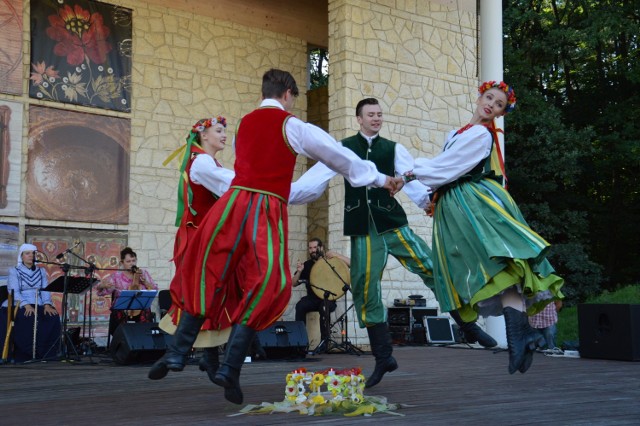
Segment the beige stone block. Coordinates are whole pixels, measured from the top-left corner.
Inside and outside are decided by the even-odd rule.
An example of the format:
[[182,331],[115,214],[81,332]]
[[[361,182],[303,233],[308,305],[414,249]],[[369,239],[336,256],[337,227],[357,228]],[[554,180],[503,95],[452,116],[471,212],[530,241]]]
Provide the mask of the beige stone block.
[[162,18],[150,18],[148,21],[150,32],[155,33],[164,33],[165,31],[165,26]]
[[188,50],[188,63],[198,68],[205,68],[209,65],[210,57],[202,52],[194,50]]
[[415,55],[413,53],[401,46],[397,46],[396,49],[396,62],[404,64],[415,65],[416,63],[415,59]]
[[395,116],[402,117],[404,117],[407,113],[407,109],[408,107],[406,99],[405,99],[400,98],[396,99],[394,103],[390,106],[389,113]]
[[391,62],[395,62],[396,57],[395,50],[395,45],[385,42],[381,41],[379,43],[379,59],[383,61]]
[[[145,35],[145,41],[153,47],[154,49],[164,45],[165,43],[165,38],[164,34],[160,33],[149,33]],[[155,51],[151,53],[152,57],[155,53]]]
[[149,88],[156,89],[161,88],[161,81],[158,67],[148,66],[144,68],[143,79],[143,85]]

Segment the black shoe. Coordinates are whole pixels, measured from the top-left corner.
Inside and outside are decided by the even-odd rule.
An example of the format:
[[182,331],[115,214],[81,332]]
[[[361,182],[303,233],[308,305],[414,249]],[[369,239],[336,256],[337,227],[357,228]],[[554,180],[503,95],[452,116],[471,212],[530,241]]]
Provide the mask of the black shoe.
[[199,361],[199,367],[200,371],[205,371],[211,381],[215,383],[214,380],[215,376],[220,364],[219,363],[218,346],[213,348],[206,348],[202,356]]
[[543,347],[545,343],[544,337],[540,332],[529,325],[527,314],[507,306],[503,311],[505,319],[509,356],[509,365],[508,370],[510,374],[520,371],[522,373],[526,372],[531,365],[533,358],[533,353],[537,347]]
[[484,331],[474,322],[464,322],[457,311],[451,311],[449,313],[459,327],[465,341],[470,344],[479,343],[481,346],[489,348],[497,346],[497,341]]
[[460,328],[466,341],[471,344],[478,343],[482,346],[487,348],[491,348],[497,346],[497,341],[484,331],[475,323],[467,323]]
[[182,371],[186,363],[188,353],[190,352],[193,344],[204,321],[204,318],[197,318],[185,312],[184,311],[174,335],[173,343],[170,344],[164,356],[153,364],[148,374],[148,379],[157,380],[164,378],[170,371]]
[[367,380],[365,384],[365,388],[370,388],[374,386],[380,382],[384,374],[396,370],[398,366],[397,362],[393,356],[389,356],[388,358],[382,359],[376,359],[376,362],[374,370]]
[[240,372],[246,356],[256,334],[256,331],[248,327],[237,324],[233,326],[225,352],[224,360],[218,369],[213,381],[216,384],[225,388],[225,398],[229,401],[235,404],[242,404],[243,400],[243,395],[239,381]]
[[380,323],[373,326],[367,327],[372,353],[374,355],[376,362],[374,370],[365,383],[365,388],[369,388],[374,386],[379,383],[384,375],[397,369],[398,365],[396,360],[392,355],[392,343],[388,328],[386,323]]

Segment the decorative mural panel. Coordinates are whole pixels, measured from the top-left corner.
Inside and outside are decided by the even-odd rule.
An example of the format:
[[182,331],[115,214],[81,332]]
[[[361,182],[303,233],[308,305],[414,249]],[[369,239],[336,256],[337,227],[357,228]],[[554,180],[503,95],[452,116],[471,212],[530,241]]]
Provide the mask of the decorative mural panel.
[[22,94],[22,65],[23,17],[23,0],[0,0],[0,92],[18,95]]
[[[80,229],[64,229],[27,226],[25,241],[38,247],[37,259],[46,270],[50,283],[60,277],[64,277],[64,272],[60,266],[54,264],[58,255],[70,250],[63,261],[70,265],[69,276],[74,277],[79,276],[84,277],[89,272],[94,279],[101,280],[117,270],[119,265],[120,252],[127,244],[127,232],[115,231],[100,231]],[[73,323],[78,323],[89,319],[89,313],[92,321],[108,321],[111,303],[110,296],[98,296],[94,283],[91,293],[87,292],[83,294],[70,294],[68,298],[69,320]],[[53,293],[53,300],[60,312],[62,297],[62,293]],[[95,265],[93,269],[89,269],[89,264]]]
[[32,106],[29,115],[29,132],[26,183],[26,216],[30,218],[56,220],[128,224],[129,197],[130,120],[84,113]]
[[0,101],[0,215],[7,216],[18,216],[20,212],[21,176],[21,155],[23,115],[23,105],[19,103]]
[[9,268],[13,267],[17,265],[17,259],[19,235],[19,229],[18,224],[0,223],[0,286],[6,286],[7,284]]
[[131,104],[132,10],[123,7],[86,0],[57,0],[31,0],[31,69],[29,91],[30,97],[52,101],[90,106],[119,111],[130,112]]

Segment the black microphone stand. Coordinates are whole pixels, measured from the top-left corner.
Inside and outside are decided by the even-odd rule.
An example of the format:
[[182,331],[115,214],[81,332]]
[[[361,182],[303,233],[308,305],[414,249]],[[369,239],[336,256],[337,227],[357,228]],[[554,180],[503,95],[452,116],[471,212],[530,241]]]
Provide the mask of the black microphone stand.
[[345,353],[356,355],[364,354],[364,352],[351,343],[348,336],[348,318],[346,318],[349,311],[354,307],[353,303],[348,308],[346,293],[351,291],[351,287],[342,277],[331,263],[327,259],[323,254],[322,258],[340,280],[343,284],[342,290],[345,294],[344,299],[344,304],[345,310],[341,316],[330,326],[331,330],[336,324],[341,323],[341,339],[342,343],[337,347]]
[[313,351],[314,354],[323,353],[328,353],[335,347],[341,346],[331,338],[331,330],[329,306],[329,297],[333,296],[337,298],[336,294],[324,288],[316,286],[310,283],[308,284],[310,286],[323,292],[323,310],[324,314],[323,318],[324,320],[322,325],[321,323],[322,339]]
[[[91,362],[93,353],[91,346],[92,342],[92,299],[93,287],[98,281],[94,276],[95,271],[98,269],[95,264],[87,260],[70,250],[66,251],[87,265],[83,268],[85,273],[85,277],[90,283],[88,290],[89,296],[89,306],[87,310],[86,295],[83,303],[84,307],[82,331],[83,329],[81,348],[82,353],[89,356]],[[88,314],[88,338],[86,334],[87,324],[87,312]]]

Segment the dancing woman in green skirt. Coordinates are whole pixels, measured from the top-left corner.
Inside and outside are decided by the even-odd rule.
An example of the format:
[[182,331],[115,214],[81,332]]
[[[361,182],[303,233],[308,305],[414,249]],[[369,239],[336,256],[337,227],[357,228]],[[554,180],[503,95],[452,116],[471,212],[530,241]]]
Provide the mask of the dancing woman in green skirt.
[[514,110],[516,99],[513,89],[503,82],[488,81],[480,86],[476,109],[469,124],[448,134],[442,153],[432,159],[418,158],[413,173],[406,174],[405,180],[418,179],[434,191],[428,212],[434,216],[432,245],[436,296],[443,311],[458,310],[464,321],[473,321],[479,316],[505,316],[509,356],[509,373],[524,372],[530,367],[535,349],[544,345],[544,337],[529,325],[527,316],[537,313],[551,300],[562,298],[560,291],[563,281],[545,258],[550,244],[529,227],[517,206],[503,185],[505,180],[503,164],[494,119]]

